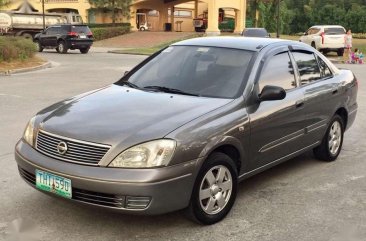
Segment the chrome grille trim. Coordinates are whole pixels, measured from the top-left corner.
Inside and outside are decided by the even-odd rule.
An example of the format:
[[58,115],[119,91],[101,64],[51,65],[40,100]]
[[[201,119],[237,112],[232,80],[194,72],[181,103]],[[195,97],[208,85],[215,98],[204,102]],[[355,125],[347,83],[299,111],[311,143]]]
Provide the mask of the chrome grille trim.
[[[57,135],[47,132],[43,130],[39,130],[36,140],[36,149],[43,154],[52,158],[63,161],[73,163],[92,166],[98,166],[99,162],[102,160],[106,153],[110,150],[111,146],[95,143],[83,141]],[[57,145],[62,141],[66,143],[68,147],[68,149],[66,153],[62,155],[57,152]]]

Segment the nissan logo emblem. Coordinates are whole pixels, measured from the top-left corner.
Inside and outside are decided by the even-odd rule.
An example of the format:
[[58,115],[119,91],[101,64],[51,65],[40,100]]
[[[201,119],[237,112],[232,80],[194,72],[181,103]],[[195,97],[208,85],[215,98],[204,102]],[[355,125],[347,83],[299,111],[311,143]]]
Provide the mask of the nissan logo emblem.
[[63,142],[60,142],[57,146],[57,152],[62,155],[63,155],[67,152],[68,148],[67,144],[66,143],[62,141]]

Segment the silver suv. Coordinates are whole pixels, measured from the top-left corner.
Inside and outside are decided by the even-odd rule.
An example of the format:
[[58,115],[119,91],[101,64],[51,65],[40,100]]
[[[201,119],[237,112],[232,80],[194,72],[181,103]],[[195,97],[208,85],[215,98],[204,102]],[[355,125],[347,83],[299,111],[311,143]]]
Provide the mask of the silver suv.
[[311,27],[307,32],[306,31],[299,41],[310,45],[316,49],[323,52],[325,54],[329,52],[333,51],[337,52],[338,56],[343,56],[344,50],[344,38],[346,31],[344,27],[336,25],[320,25]]

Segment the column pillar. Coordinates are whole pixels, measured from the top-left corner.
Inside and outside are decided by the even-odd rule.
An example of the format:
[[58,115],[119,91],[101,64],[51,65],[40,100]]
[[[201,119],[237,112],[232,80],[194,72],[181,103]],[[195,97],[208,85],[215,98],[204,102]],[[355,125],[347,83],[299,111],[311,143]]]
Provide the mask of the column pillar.
[[219,10],[216,6],[216,0],[209,0],[208,3],[208,27],[206,31],[206,34],[210,36],[215,36],[220,35],[220,31],[218,27],[219,14]]
[[195,2],[194,7],[194,18],[198,18],[198,0],[195,0],[194,4]]
[[131,5],[130,8],[130,19],[131,31],[137,31],[137,25],[136,20],[137,22],[137,15],[136,17],[137,10],[135,6],[133,5]]
[[175,29],[174,14],[175,9],[174,4],[173,7],[172,5],[170,9],[171,11],[170,20],[172,27],[172,31],[173,33]]
[[243,31],[245,27],[246,9],[246,0],[239,0],[240,2],[240,8],[239,10],[235,10],[235,28],[234,32],[238,34],[239,34]]
[[168,7],[164,7],[159,9],[159,29],[160,31],[164,31],[165,29],[165,23],[168,23]]

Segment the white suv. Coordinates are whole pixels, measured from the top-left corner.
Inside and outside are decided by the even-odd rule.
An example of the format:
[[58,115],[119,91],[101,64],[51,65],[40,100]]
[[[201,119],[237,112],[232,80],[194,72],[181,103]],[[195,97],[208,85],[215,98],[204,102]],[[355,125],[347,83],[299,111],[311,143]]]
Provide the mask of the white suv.
[[336,25],[319,25],[311,27],[307,32],[306,31],[299,41],[310,45],[316,49],[323,52],[325,54],[331,51],[337,52],[338,56],[343,56],[344,50],[344,38],[346,31],[344,27]]

